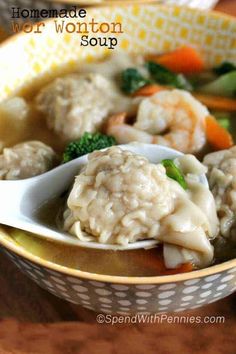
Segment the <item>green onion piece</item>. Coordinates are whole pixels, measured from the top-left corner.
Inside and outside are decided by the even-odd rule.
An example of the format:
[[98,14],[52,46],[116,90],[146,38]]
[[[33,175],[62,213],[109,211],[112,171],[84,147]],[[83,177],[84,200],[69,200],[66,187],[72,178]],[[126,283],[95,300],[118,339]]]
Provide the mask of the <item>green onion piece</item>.
[[182,188],[186,190],[188,188],[187,183],[182,172],[181,171],[175,164],[172,160],[168,159],[164,159],[161,164],[165,167],[167,176],[172,179],[173,179],[180,184]]

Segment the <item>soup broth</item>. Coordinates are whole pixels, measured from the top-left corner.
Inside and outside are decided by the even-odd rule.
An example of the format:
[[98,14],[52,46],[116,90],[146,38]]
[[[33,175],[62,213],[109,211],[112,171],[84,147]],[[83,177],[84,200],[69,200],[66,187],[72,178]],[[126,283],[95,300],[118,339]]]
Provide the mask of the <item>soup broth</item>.
[[155,248],[148,250],[116,251],[108,251],[80,248],[81,247],[68,246],[57,244],[39,239],[39,238],[18,230],[8,229],[14,241],[16,242],[26,250],[31,253],[47,261],[70,268],[92,273],[122,276],[150,276],[159,275],[159,257],[161,257],[160,251]]
[[[48,261],[67,267],[93,273],[124,276],[152,276],[162,274],[171,274],[178,273],[178,269],[160,273],[160,265],[162,254],[162,247],[146,250],[118,251],[107,251],[87,249],[71,246],[67,246],[46,241],[22,231],[6,228],[15,242],[31,253]],[[67,141],[47,126],[45,115],[39,112],[35,105],[35,97],[40,88],[37,88],[37,90],[33,89],[34,94],[27,92],[24,97],[29,105],[29,112],[26,119],[22,124],[9,119],[9,116],[0,110],[0,140],[2,147],[9,147],[28,140],[39,140],[52,147],[59,156],[61,161],[62,152],[64,151]],[[102,74],[110,79],[116,79],[120,71],[130,66],[140,67],[144,59],[128,57],[124,55],[104,63],[87,65],[77,70],[81,73],[92,72]],[[217,257],[216,261],[223,261],[235,257],[235,244],[229,245],[219,244],[223,252],[216,252]],[[57,208],[51,207],[47,210],[54,210],[51,214],[45,213],[42,208],[39,217],[46,223],[51,224],[56,217]],[[236,137],[236,127],[233,118],[230,129],[231,133]],[[217,114],[221,115],[225,112],[216,112]],[[42,82],[48,81],[47,77]]]

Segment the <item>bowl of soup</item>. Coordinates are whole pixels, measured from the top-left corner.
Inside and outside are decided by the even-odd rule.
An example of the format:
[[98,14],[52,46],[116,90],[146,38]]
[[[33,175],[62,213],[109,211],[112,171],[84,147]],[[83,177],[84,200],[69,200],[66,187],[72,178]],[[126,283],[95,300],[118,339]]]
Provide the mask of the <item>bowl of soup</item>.
[[[234,116],[236,111],[235,94],[235,77],[236,71],[235,42],[236,20],[227,16],[179,7],[165,7],[154,5],[90,9],[84,22],[94,19],[100,23],[100,32],[89,36],[89,45],[84,45],[76,20],[66,20],[67,28],[77,28],[73,33],[57,33],[54,21],[48,21],[39,36],[32,33],[17,35],[1,45],[0,134],[1,145],[0,164],[0,182],[35,177],[87,153],[88,159],[83,168],[78,170],[75,181],[59,199],[51,200],[41,208],[41,220],[48,223],[59,222],[62,229],[81,241],[91,242],[95,240],[101,244],[125,245],[149,239],[158,241],[158,245],[147,249],[115,250],[95,249],[59,244],[19,230],[1,226],[0,242],[4,251],[20,269],[39,285],[59,297],[98,312],[129,314],[140,312],[153,313],[185,310],[199,307],[218,300],[235,291],[235,186],[236,164]],[[155,155],[155,146],[164,146],[178,154],[162,159]],[[104,23],[118,33],[103,34]],[[204,186],[198,178],[206,174],[207,181]],[[128,151],[121,149],[125,143]],[[139,144],[146,147],[138,149]]]

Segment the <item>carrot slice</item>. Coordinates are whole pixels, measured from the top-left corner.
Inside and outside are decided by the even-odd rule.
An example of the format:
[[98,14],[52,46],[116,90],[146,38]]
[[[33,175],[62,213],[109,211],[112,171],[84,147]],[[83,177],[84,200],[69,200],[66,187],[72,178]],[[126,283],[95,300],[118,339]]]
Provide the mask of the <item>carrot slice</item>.
[[219,124],[216,119],[212,116],[208,116],[207,118],[206,116],[206,133],[208,141],[212,146],[214,149],[218,150],[222,150],[230,148],[234,143],[231,135],[226,129],[219,125]]
[[236,100],[220,96],[206,95],[199,93],[193,93],[194,97],[208,107],[209,109],[227,111],[236,111]]
[[172,71],[178,73],[186,73],[184,74],[192,73],[196,73],[201,72],[204,68],[204,63],[202,58],[198,52],[193,48],[188,46],[184,46],[179,48],[172,52],[161,55],[154,55],[148,56],[148,60],[155,62],[158,64],[162,65]]
[[153,84],[154,85],[147,85],[139,89],[135,92],[134,92],[133,96],[135,97],[140,96],[146,96],[144,97],[150,96],[160,91],[165,90],[165,87]]

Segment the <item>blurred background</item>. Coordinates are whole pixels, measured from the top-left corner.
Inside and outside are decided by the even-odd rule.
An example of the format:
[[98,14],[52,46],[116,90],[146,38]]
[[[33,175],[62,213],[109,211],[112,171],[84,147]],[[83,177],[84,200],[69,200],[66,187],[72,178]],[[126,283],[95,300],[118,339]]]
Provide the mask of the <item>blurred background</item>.
[[11,31],[10,18],[11,20],[11,8],[15,7],[31,9],[52,9],[69,8],[73,5],[77,5],[82,7],[95,6],[112,6],[116,5],[120,6],[124,5],[128,3],[152,3],[171,4],[186,5],[191,7],[198,8],[206,10],[212,9],[216,4],[219,0],[0,0],[0,26],[2,29],[1,33],[2,37],[8,33],[8,35]]

